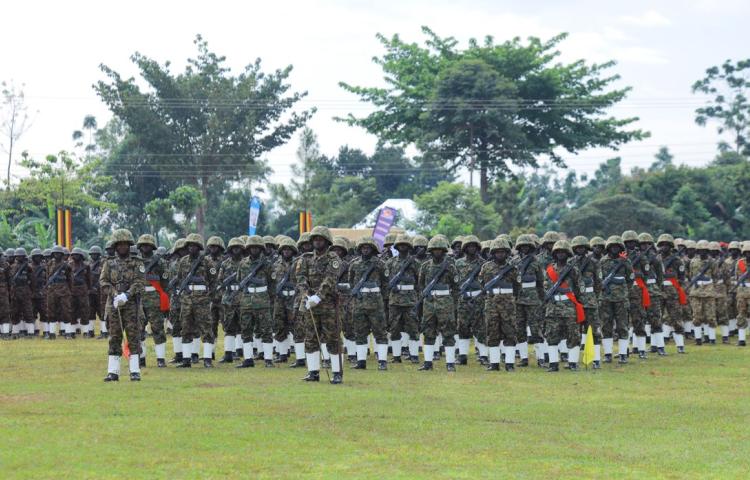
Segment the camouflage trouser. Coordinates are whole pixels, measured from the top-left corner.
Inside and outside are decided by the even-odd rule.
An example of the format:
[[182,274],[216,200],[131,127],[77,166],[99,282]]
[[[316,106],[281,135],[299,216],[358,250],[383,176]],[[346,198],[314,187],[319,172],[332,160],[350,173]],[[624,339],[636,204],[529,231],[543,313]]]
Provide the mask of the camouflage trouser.
[[57,322],[70,323],[71,319],[71,297],[67,285],[53,284],[48,287],[47,294],[47,313],[48,321]]
[[293,297],[289,297],[277,296],[274,301],[273,310],[273,330],[274,338],[279,342],[286,339],[293,328],[294,318]]
[[367,293],[360,299],[352,299],[352,320],[356,343],[359,345],[364,345],[368,343],[368,335],[372,333],[377,344],[384,344],[388,342],[385,324],[384,302],[380,293]]
[[146,292],[143,296],[141,302],[144,316],[142,328],[145,331],[146,324],[150,323],[151,327],[151,332],[156,345],[162,344],[166,342],[166,338],[164,326],[164,319],[160,307],[160,297],[158,292]]
[[628,301],[622,301],[616,302],[605,300],[600,301],[599,313],[602,325],[602,334],[603,338],[614,338],[615,333],[618,339],[628,339]]
[[200,338],[203,343],[214,344],[215,340],[211,324],[210,309],[210,298],[204,293],[186,293],[181,296],[180,301],[181,306],[180,311],[180,320],[182,328],[182,344],[190,343],[194,338]]
[[702,324],[706,324],[710,327],[714,327],[717,325],[716,320],[716,303],[714,297],[690,297],[690,303],[692,311],[692,315],[693,325],[697,327],[701,326]]
[[744,291],[737,295],[736,305],[737,313],[737,328],[748,328],[748,316],[750,313],[750,288],[746,287],[740,287],[748,292],[744,292]]
[[727,299],[728,301],[726,293],[721,295],[717,295],[716,300],[715,298],[716,305],[715,309],[716,313],[717,325],[728,325],[729,321]]
[[426,298],[423,304],[422,330],[424,337],[424,343],[427,345],[434,345],[438,334],[442,334],[443,345],[450,347],[455,346],[456,322],[454,312],[454,302],[451,295]]
[[224,305],[223,309],[222,327],[225,336],[235,336],[241,333],[241,309],[239,303],[234,303],[236,304]]
[[32,313],[34,318],[39,318],[39,321],[44,323],[47,322],[46,297],[42,296],[43,297],[32,298]]
[[77,287],[74,287],[71,292],[72,322],[80,321],[80,325],[88,325],[89,319],[89,303],[88,292]]
[[355,337],[354,329],[352,319],[352,312],[351,297],[349,296],[339,295],[339,302],[341,325],[343,335],[346,340],[354,341]]
[[335,316],[336,314],[334,304],[319,304],[310,311],[300,312],[300,317],[303,319],[305,327],[305,352],[310,353],[320,351],[320,344],[326,344],[329,353],[332,355],[341,353],[341,342],[338,336],[338,329]]
[[580,334],[586,334],[589,326],[591,326],[593,338],[595,344],[601,344],[602,336],[602,324],[598,307],[584,307],[585,317],[586,317],[584,323],[580,324]]
[[118,309],[112,308],[111,315],[108,322],[108,328],[110,336],[109,341],[109,355],[122,356],[123,328],[127,337],[128,347],[131,355],[137,355],[141,354],[140,347],[141,326],[138,318],[138,314],[136,302],[134,300],[130,300]]
[[545,336],[549,345],[558,345],[561,341],[566,340],[566,344],[568,348],[573,348],[580,345],[580,325],[576,323],[576,315],[574,313],[565,315],[557,314],[546,317],[546,327]]
[[12,324],[18,324],[22,321],[28,323],[34,323],[31,288],[27,287],[18,287],[14,289],[14,297],[11,304],[12,306]]
[[103,320],[103,302],[100,301],[99,293],[89,293],[89,320],[93,322],[98,318]]
[[172,326],[172,337],[178,338],[182,336],[182,323],[180,318],[181,316],[181,306],[179,298],[173,295],[170,299],[170,308],[168,318]]
[[678,292],[669,286],[665,291],[662,304],[662,315],[665,311],[667,315],[663,317],[664,322],[672,328],[676,334],[684,334],[684,328],[683,321],[685,317],[685,309],[683,305],[680,306]]
[[295,343],[301,343],[305,341],[307,333],[307,328],[306,321],[304,313],[299,310],[299,305],[295,300],[295,307],[291,313],[293,322],[292,333]]
[[628,308],[630,327],[632,327],[635,335],[638,336],[646,336],[645,323],[646,325],[646,311],[642,302],[642,295],[640,289],[636,288],[636,295],[631,295],[629,299],[629,306]]
[[517,334],[520,340],[524,339],[527,332],[526,327],[528,327],[531,333],[527,340],[530,344],[542,343],[544,340],[544,312],[541,305],[534,305],[516,304],[516,315],[517,319],[516,326]]
[[729,319],[736,319],[738,314],[737,309],[737,302],[736,289],[734,292],[729,294],[727,300],[727,314]]
[[389,305],[389,318],[390,324],[389,329],[391,336],[391,340],[398,341],[402,337],[401,332],[406,332],[411,340],[416,340],[419,338],[417,317],[413,305],[409,306]]
[[652,295],[650,297],[650,305],[646,312],[647,323],[650,323],[650,331],[653,333],[659,333],[663,331],[662,326],[662,296]]
[[263,343],[273,343],[273,323],[271,314],[268,308],[251,308],[241,307],[240,316],[241,333],[244,344],[252,342],[254,337],[260,338]]
[[460,339],[470,339],[473,335],[477,340],[483,344],[486,339],[486,325],[484,317],[484,313],[483,302],[476,297],[471,302],[463,298],[459,300],[457,310],[457,328]]
[[[514,302],[512,295],[491,295],[486,298],[484,308],[484,315],[487,332],[486,343],[488,347],[499,347],[501,340],[504,346],[508,347],[516,345],[517,339],[517,333],[516,329],[517,323]],[[523,336],[525,340],[525,333]]]
[[0,285],[0,324],[11,324],[11,311],[8,292],[4,285]]
[[218,337],[218,325],[221,323],[224,316],[224,306],[221,302],[221,300],[212,300],[210,305],[211,325],[212,330],[214,339]]

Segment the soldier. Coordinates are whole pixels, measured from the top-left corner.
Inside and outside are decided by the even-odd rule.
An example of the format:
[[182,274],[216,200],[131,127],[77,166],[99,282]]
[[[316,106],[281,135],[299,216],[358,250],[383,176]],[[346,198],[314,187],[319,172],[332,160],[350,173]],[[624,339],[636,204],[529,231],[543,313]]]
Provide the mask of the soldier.
[[738,338],[738,346],[746,347],[746,337],[748,325],[748,315],[750,312],[750,276],[748,273],[748,268],[750,261],[750,241],[746,241],[741,244],[741,250],[742,258],[738,259],[735,271],[736,293],[736,299]]
[[273,360],[273,323],[271,313],[272,298],[268,290],[273,288],[271,276],[271,266],[263,252],[265,247],[261,236],[251,235],[245,246],[250,256],[243,260],[238,271],[238,278],[240,278],[241,330],[243,342],[244,362],[236,368],[246,368],[254,366],[253,355],[253,340],[258,337],[262,343],[262,351],[265,367],[270,368],[274,367]]
[[[729,332],[728,299],[728,286],[730,285],[732,277],[731,269],[731,265],[725,261],[722,257],[721,245],[715,241],[709,243],[710,256],[717,264],[717,276],[714,286],[714,293],[716,305],[716,315],[717,323],[720,328],[723,344],[729,344]],[[715,336],[712,342],[710,343],[715,343]]]
[[585,338],[588,328],[591,327],[594,344],[594,350],[593,369],[599,369],[601,360],[601,345],[602,337],[601,322],[598,309],[598,299],[601,293],[602,274],[598,260],[588,253],[590,246],[590,242],[585,236],[575,236],[570,243],[575,256],[572,261],[579,273],[582,281],[582,290],[578,299],[584,305],[585,320],[581,327],[581,344],[585,343]]
[[306,328],[305,345],[307,360],[308,375],[303,380],[319,382],[319,353],[320,345],[326,343],[331,356],[333,376],[330,383],[337,384],[343,383],[341,359],[341,348],[340,327],[337,323],[335,308],[335,289],[341,266],[341,261],[335,253],[328,251],[333,239],[327,227],[317,225],[310,233],[314,251],[309,253],[305,253],[295,267],[298,291],[304,300],[304,315]]
[[684,346],[684,310],[682,306],[687,304],[687,298],[683,286],[685,280],[686,270],[681,258],[674,249],[675,242],[672,236],[668,234],[661,234],[657,240],[657,246],[659,250],[659,260],[662,264],[663,274],[662,288],[663,296],[663,311],[667,311],[666,322],[673,331],[673,336],[678,353],[685,353]]
[[64,250],[61,246],[56,246],[51,249],[52,253],[52,258],[47,264],[47,317],[50,324],[50,338],[55,339],[56,322],[61,321],[61,327],[60,333],[65,335],[66,339],[72,339],[71,318],[71,303],[72,271],[69,263],[64,260]]
[[[217,236],[211,236],[206,243],[206,247],[208,251],[207,258],[212,262],[214,267],[218,272],[224,259],[224,255],[226,248],[223,239]],[[214,339],[218,338],[218,326],[223,317],[223,313],[222,296],[220,292],[213,292],[211,296],[210,312],[211,314],[211,325]]]
[[264,254],[267,258],[270,265],[274,264],[278,257],[277,252],[277,244],[275,238],[272,236],[269,235],[261,237],[264,244]]
[[421,265],[419,279],[419,291],[424,294],[427,286],[431,287],[426,296],[422,298],[423,311],[422,328],[424,339],[423,351],[424,357],[424,364],[418,369],[424,371],[432,370],[433,364],[435,344],[438,334],[442,334],[446,348],[446,369],[451,372],[455,371],[455,340],[454,336],[456,332],[455,309],[455,299],[458,293],[458,273],[452,259],[447,255],[449,247],[447,240],[444,236],[435,236],[429,241],[427,249],[432,258]]
[[240,274],[240,268],[243,258],[244,244],[240,238],[231,238],[228,245],[229,257],[222,262],[219,271],[217,283],[220,285],[219,292],[222,296],[221,301],[223,308],[222,326],[224,333],[224,356],[218,363],[232,363],[237,349],[236,340],[237,335],[241,335],[240,321],[241,317],[241,307],[240,302],[241,298],[239,291],[241,278],[238,278]]
[[656,353],[660,356],[666,356],[663,324],[662,320],[664,275],[663,266],[655,251],[654,239],[650,234],[643,232],[638,237],[641,255],[647,262],[648,268],[644,270],[644,278],[650,299],[650,303],[645,313],[648,324],[650,326],[651,352]]
[[339,256],[341,260],[341,266],[339,276],[336,287],[336,300],[344,338],[344,344],[348,360],[350,364],[355,365],[357,361],[356,348],[356,337],[352,320],[351,311],[351,285],[349,282],[349,262],[354,260],[357,257],[349,254],[349,243],[346,238],[339,236],[335,236],[330,250]]
[[115,258],[109,259],[103,265],[100,280],[101,293],[106,296],[107,302],[112,304],[113,311],[109,319],[110,323],[109,328],[111,335],[109,342],[109,350],[108,373],[103,381],[110,382],[119,381],[120,359],[122,352],[123,330],[127,336],[128,347],[130,351],[129,363],[130,381],[140,381],[140,338],[141,326],[139,320],[139,298],[144,292],[143,277],[145,271],[142,261],[130,255],[130,247],[135,243],[131,232],[126,229],[116,229],[112,235],[112,244],[116,253]]
[[479,274],[482,266],[485,262],[480,255],[481,245],[479,239],[473,235],[462,237],[461,256],[456,262],[456,267],[459,277],[459,283],[460,287],[457,305],[458,347],[459,356],[457,361],[461,365],[467,365],[471,337],[473,336],[480,356],[480,360],[488,355],[486,344],[486,331],[483,308],[483,303],[479,297],[481,293],[481,285],[479,279]]
[[603,258],[605,252],[606,242],[602,237],[596,236],[591,238],[589,242],[589,246],[591,250],[592,258],[598,262]]
[[31,261],[32,275],[34,279],[34,287],[32,293],[32,316],[35,320],[38,318],[40,322],[43,334],[43,338],[48,338],[49,334],[49,326],[46,314],[46,268],[44,264],[44,257],[41,249],[36,248],[31,251]]
[[691,282],[689,286],[689,292],[695,340],[696,345],[703,345],[703,334],[707,334],[710,343],[715,343],[716,307],[714,285],[719,276],[718,265],[710,256],[709,252],[710,246],[708,241],[700,240],[696,245],[697,256],[690,261]]
[[294,284],[298,287],[294,300],[294,325],[292,335],[294,343],[295,357],[295,362],[290,365],[290,368],[301,368],[306,366],[305,342],[306,328],[303,314],[305,299],[299,290],[298,281],[296,275],[298,265],[302,260],[303,253],[312,252],[312,245],[309,232],[303,232],[300,236],[297,242],[298,255],[293,262],[293,271],[292,275]]
[[0,249],[0,337],[5,340],[10,339],[11,325],[11,312],[10,299],[11,277],[11,267],[2,251]]
[[635,279],[633,287],[629,289],[629,315],[631,334],[634,335],[634,346],[638,353],[639,359],[646,359],[646,352],[645,348],[646,340],[646,309],[650,304],[650,297],[646,283],[645,277],[649,274],[650,265],[648,260],[643,254],[638,247],[638,234],[632,230],[624,231],[621,237],[626,249],[626,253],[632,267]]
[[[690,264],[692,259],[695,258],[696,250],[696,242],[693,240],[685,240],[682,251],[680,252],[680,256],[686,268],[686,278],[688,285],[692,277],[692,273],[690,271]],[[684,328],[687,335],[694,335],[694,329],[692,321],[693,316],[692,312],[691,301],[682,307],[684,311],[683,316],[685,320]]]
[[540,249],[537,255],[537,260],[541,266],[542,269],[546,269],[547,265],[553,263],[554,259],[552,253],[552,249],[555,243],[560,240],[560,235],[554,231],[548,231],[542,236]]
[[521,288],[516,267],[508,262],[511,251],[510,243],[504,239],[496,239],[492,241],[490,252],[492,259],[482,265],[479,277],[485,296],[484,313],[487,332],[486,338],[489,356],[489,362],[488,371],[498,371],[501,358],[500,344],[503,343],[505,358],[505,371],[514,371],[516,336],[516,318],[514,305]]
[[463,236],[456,236],[451,243],[451,248],[450,253],[454,258],[455,261],[460,258],[462,254]]
[[[182,340],[182,323],[180,319],[181,306],[179,296],[176,291],[178,285],[181,281],[177,269],[179,260],[187,254],[187,250],[185,244],[185,239],[179,238],[173,246],[169,261],[168,274],[170,280],[168,286],[168,292],[170,295],[170,307],[168,316],[169,320],[172,325],[172,330],[174,357],[170,362],[181,365],[186,358],[192,361],[191,354],[192,349],[187,352],[187,356],[183,355]],[[195,357],[195,364],[198,360],[197,351]]]
[[737,309],[736,311],[737,301],[736,295],[737,289],[736,281],[737,273],[737,263],[741,255],[741,242],[737,241],[731,241],[728,246],[728,252],[729,254],[725,260],[730,278],[730,283],[728,287],[727,306],[727,310],[729,319],[728,334],[734,335],[737,331]]
[[34,332],[35,321],[33,316],[32,293],[35,288],[35,279],[33,275],[33,270],[29,263],[26,250],[23,248],[19,248],[14,251],[15,260],[11,272],[12,279],[11,283],[12,329],[12,338],[17,338],[19,335],[25,337]]
[[274,333],[279,354],[277,363],[287,363],[291,346],[291,334],[294,324],[294,306],[295,286],[293,279],[294,256],[298,253],[295,242],[290,238],[286,237],[278,241],[279,249],[277,258],[272,268],[272,280],[275,286],[273,311]]
[[602,344],[605,356],[605,363],[611,363],[613,352],[613,334],[617,334],[618,344],[619,364],[627,364],[628,338],[628,314],[630,293],[629,292],[630,286],[635,278],[629,259],[620,257],[625,248],[620,236],[610,236],[607,240],[605,248],[608,255],[602,259],[600,264],[603,277],[599,311],[602,324]]
[[144,234],[139,237],[136,245],[140,252],[144,267],[144,293],[141,299],[141,303],[144,316],[141,333],[142,362],[140,366],[145,366],[145,333],[146,325],[150,324],[152,336],[154,341],[154,348],[157,359],[157,368],[166,368],[166,338],[163,313],[169,311],[169,300],[165,290],[169,276],[167,262],[160,256],[155,254],[156,246],[156,240],[151,234]]
[[549,346],[549,372],[559,372],[559,366],[557,350],[560,343],[565,340],[569,350],[568,359],[568,368],[572,371],[578,370],[578,362],[580,351],[580,325],[585,321],[585,311],[583,305],[577,300],[581,297],[580,286],[581,281],[579,271],[569,259],[573,256],[573,252],[568,242],[562,239],[554,244],[552,251],[555,261],[547,266],[545,270],[545,290],[552,295],[550,301],[546,306],[545,316],[546,336]]
[[384,261],[377,257],[378,247],[373,237],[363,237],[357,243],[357,252],[361,255],[349,265],[349,273],[348,282],[352,288],[352,320],[356,342],[357,362],[354,369],[366,369],[366,362],[368,347],[368,337],[371,332],[375,340],[378,360],[378,369],[382,371],[387,370],[387,361],[388,341],[386,331],[384,307],[384,296],[387,291],[386,270]]
[[100,292],[99,279],[102,267],[102,263],[101,259],[102,251],[99,246],[92,246],[89,250],[90,263],[91,287],[89,291],[89,317],[91,326],[91,335],[93,338],[97,317],[100,324],[100,334],[98,338],[102,339],[107,337],[107,329],[103,314],[104,310]]
[[520,342],[521,367],[528,366],[528,343],[534,344],[535,356],[539,367],[545,366],[545,359],[546,351],[543,332],[544,318],[542,307],[542,300],[544,296],[544,271],[535,254],[535,243],[532,237],[526,233],[518,236],[515,247],[519,257],[517,266],[520,288],[516,301],[516,333]]
[[394,233],[389,233],[384,237],[383,249],[381,255],[384,261],[386,261],[393,256],[391,248],[394,244],[398,235]]
[[487,240],[481,242],[481,256],[484,261],[490,260],[490,255],[489,253],[491,245],[491,241]]
[[178,260],[176,276],[180,279],[177,293],[180,303],[180,321],[182,328],[182,343],[183,363],[176,368],[191,368],[193,353],[198,354],[193,339],[201,339],[204,345],[203,354],[204,368],[213,368],[212,358],[215,339],[213,335],[210,312],[210,293],[215,287],[214,283],[218,272],[212,261],[205,257],[201,252],[204,248],[203,239],[199,234],[194,233],[188,235],[185,240],[185,245],[188,251],[187,255]]
[[413,246],[410,238],[403,234],[397,237],[395,241],[395,247],[399,255],[388,260],[386,264],[386,274],[390,288],[388,293],[389,323],[394,363],[401,363],[401,356],[403,347],[408,347],[409,360],[414,364],[419,363],[419,335],[417,314],[414,309],[417,302],[417,294],[416,287],[419,275],[420,264],[416,257],[410,255]]
[[[82,249],[75,247],[71,254],[71,266],[73,273],[73,284],[71,290],[72,321],[79,323],[83,338],[89,337],[89,294],[91,283],[90,266],[84,261],[85,253]],[[91,338],[93,338],[93,325],[91,325]]]

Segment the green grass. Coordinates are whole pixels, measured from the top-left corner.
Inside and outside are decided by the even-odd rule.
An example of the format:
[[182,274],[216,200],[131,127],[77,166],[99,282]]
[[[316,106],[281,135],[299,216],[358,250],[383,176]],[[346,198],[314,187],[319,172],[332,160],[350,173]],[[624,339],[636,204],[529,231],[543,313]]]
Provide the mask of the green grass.
[[[607,365],[600,371],[545,373],[536,368],[520,369],[514,374],[486,372],[474,363],[449,375],[440,361],[433,372],[418,372],[412,364],[391,366],[389,372],[346,370],[344,385],[315,384],[303,384],[301,370],[288,368],[239,370],[224,366],[209,370],[144,369],[142,383],[129,382],[124,361],[122,380],[114,385],[101,382],[106,372],[106,342],[88,339],[45,341],[34,339],[0,343],[0,478],[405,478],[656,478],[747,478],[750,407],[750,350],[732,346],[688,347],[689,354],[677,356],[669,345],[670,356],[618,367]],[[155,361],[149,338],[149,362]]]

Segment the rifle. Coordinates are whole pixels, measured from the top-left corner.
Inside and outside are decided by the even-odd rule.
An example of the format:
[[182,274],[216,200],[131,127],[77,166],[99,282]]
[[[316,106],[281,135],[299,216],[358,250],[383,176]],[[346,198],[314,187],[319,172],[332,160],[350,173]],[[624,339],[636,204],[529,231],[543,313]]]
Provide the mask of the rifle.
[[543,303],[547,303],[552,300],[552,299],[562,283],[563,283],[574,267],[574,263],[570,262],[566,267],[559,275],[557,280],[552,286],[545,294],[544,301]]
[[26,268],[28,264],[28,261],[25,261],[19,268],[14,275],[10,284],[14,286],[16,280],[19,276]]
[[294,266],[294,262],[292,260],[288,269],[287,268],[285,274],[277,285],[275,292],[277,296],[281,295],[284,288],[288,282],[291,275],[291,272]]
[[406,271],[414,262],[414,257],[410,257],[400,270],[397,273],[388,283],[388,291],[396,291],[398,285]]
[[484,293],[490,292],[494,287],[515,265],[509,264],[499,271],[497,275],[492,278],[483,286],[482,291]]
[[157,255],[154,255],[154,257],[152,261],[145,267],[145,274],[146,274],[150,273],[153,268],[159,261],[161,257]]
[[198,266],[203,260],[204,256],[199,255],[193,262],[189,271],[180,284],[176,291],[174,295],[178,298],[184,290],[188,285],[190,279],[193,275]]
[[242,279],[237,290],[229,293],[228,301],[229,300],[230,304],[236,296],[240,291],[244,291],[249,283],[255,283],[257,282],[254,278],[256,274],[266,263],[262,260],[260,260],[257,265],[253,268],[247,276]]
[[215,294],[224,289],[228,286],[235,280],[237,276],[237,272],[234,272],[229,276],[216,288],[211,292],[212,295]]
[[685,289],[686,293],[688,291],[697,284],[699,278],[703,276],[708,270],[712,265],[712,262],[709,260],[707,264],[699,271],[697,275],[695,275],[689,284]]
[[632,262],[631,262],[634,267],[638,264],[642,257],[647,254],[650,250],[654,248],[654,245],[652,244],[644,251],[639,252],[638,255],[634,257]]
[[76,280],[79,276],[86,268],[87,266],[84,264],[82,267],[77,270],[73,272],[73,281],[75,282]]
[[372,265],[365,271],[356,285],[352,288],[351,293],[352,297],[362,299],[361,290],[368,279],[370,275],[375,268],[377,264],[373,261]]
[[426,286],[423,290],[417,303],[415,304],[414,309],[415,315],[418,314],[419,308],[423,303],[425,298],[429,296],[440,278],[443,274],[447,268],[448,264],[448,257],[447,255],[441,264],[437,273],[433,278]]
[[464,282],[461,285],[459,294],[462,298],[466,293],[470,287],[475,281],[478,274],[482,267],[483,263],[481,263],[475,267]]
[[741,284],[747,280],[750,275],[750,269],[748,269],[745,273],[738,278],[737,279],[736,284],[731,287],[728,291],[730,294],[737,290],[740,285]]
[[56,280],[58,275],[63,268],[66,264],[65,262],[61,262],[60,266],[59,266],[47,280],[47,286],[51,285],[54,280]]
[[602,282],[602,290],[608,292],[609,292],[609,285],[612,281],[614,277],[617,273],[625,264],[623,260],[617,258],[617,264],[613,270],[606,276]]

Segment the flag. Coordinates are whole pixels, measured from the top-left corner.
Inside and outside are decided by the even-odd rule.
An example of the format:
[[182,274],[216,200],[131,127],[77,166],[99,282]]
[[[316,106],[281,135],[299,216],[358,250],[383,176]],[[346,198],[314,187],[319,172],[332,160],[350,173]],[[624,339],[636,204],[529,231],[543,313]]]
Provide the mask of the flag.
[[382,249],[386,235],[388,234],[395,221],[397,212],[394,208],[386,206],[379,212],[373,232],[373,237],[379,248]]
[[583,347],[582,363],[587,366],[591,364],[594,360],[595,353],[595,349],[592,328],[589,324],[586,332],[584,348]]
[[249,210],[248,223],[248,235],[255,235],[260,211],[261,207],[261,202],[258,196],[253,196],[250,201],[248,206]]
[[127,340],[127,339],[124,335],[122,346],[123,356],[127,359],[129,359],[130,353],[129,346]]

